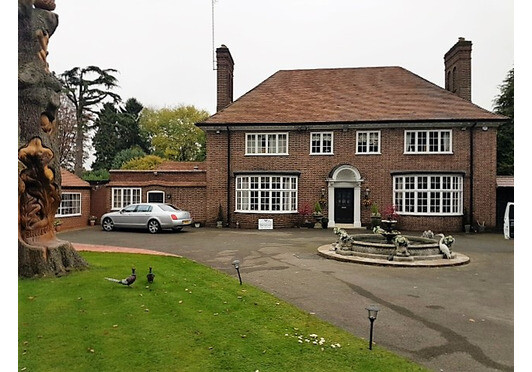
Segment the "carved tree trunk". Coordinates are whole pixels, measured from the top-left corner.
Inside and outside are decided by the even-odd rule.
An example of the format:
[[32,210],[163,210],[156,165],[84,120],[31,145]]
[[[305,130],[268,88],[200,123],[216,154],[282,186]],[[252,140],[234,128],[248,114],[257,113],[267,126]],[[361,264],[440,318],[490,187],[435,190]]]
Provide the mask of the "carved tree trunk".
[[47,275],[61,275],[71,270],[88,268],[87,264],[69,242],[57,239],[53,225],[54,217],[61,200],[60,193],[61,176],[58,156],[54,156],[56,144],[52,139],[57,129],[55,117],[59,106],[59,93],[62,85],[49,71],[46,60],[48,41],[58,25],[58,16],[50,11],[56,8],[53,0],[35,0],[35,9],[32,0],[18,0],[18,32],[19,100],[18,117],[19,123],[18,142],[18,183],[19,229],[18,240],[19,276],[29,277]]

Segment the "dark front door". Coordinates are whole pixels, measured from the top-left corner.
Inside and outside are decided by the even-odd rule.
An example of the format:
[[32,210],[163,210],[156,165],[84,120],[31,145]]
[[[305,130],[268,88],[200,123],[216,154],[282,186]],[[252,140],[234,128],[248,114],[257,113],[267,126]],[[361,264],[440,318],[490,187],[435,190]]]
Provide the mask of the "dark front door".
[[334,219],[335,223],[354,223],[354,188],[335,188],[335,208],[334,210],[335,214]]

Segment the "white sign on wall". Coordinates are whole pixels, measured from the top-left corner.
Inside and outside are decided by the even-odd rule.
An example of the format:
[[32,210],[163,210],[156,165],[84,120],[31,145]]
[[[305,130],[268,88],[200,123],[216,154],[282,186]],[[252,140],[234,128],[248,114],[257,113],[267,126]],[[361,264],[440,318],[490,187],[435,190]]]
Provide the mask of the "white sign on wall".
[[273,229],[273,219],[259,219],[258,222],[258,229],[260,230]]

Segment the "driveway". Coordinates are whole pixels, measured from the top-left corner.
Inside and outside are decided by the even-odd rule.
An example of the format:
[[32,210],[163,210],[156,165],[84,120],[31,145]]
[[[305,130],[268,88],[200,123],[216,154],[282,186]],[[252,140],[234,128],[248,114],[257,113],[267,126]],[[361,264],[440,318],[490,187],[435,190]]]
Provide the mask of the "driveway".
[[242,280],[261,288],[298,307],[346,330],[359,337],[369,338],[369,323],[365,307],[373,303],[381,307],[374,328],[374,340],[376,344],[419,363],[435,371],[514,371],[514,358],[514,244],[512,240],[505,240],[501,234],[452,234],[457,239],[452,249],[470,257],[471,263],[462,266],[431,268],[403,268],[371,266],[335,261],[318,256],[317,247],[335,241],[333,230],[311,229],[282,229],[265,231],[232,229],[189,228],[181,232],[165,232],[155,235],[137,231],[123,231],[103,232],[97,226],[81,230],[59,233],[60,238],[75,243],[118,246],[140,248],[181,255],[237,277],[231,262],[240,259]]

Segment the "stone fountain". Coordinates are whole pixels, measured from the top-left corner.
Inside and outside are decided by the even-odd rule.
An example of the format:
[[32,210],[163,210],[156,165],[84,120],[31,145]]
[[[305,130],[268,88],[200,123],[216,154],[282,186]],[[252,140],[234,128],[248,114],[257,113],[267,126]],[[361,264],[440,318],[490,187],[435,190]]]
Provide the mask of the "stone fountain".
[[348,234],[344,229],[334,228],[337,239],[334,243],[319,247],[318,251],[320,255],[338,260],[377,265],[396,266],[451,266],[464,264],[469,262],[469,257],[453,251],[452,247],[455,240],[451,235],[435,238],[433,234],[420,236],[404,235],[394,229],[397,220],[384,220],[380,227],[376,227],[373,234]]

